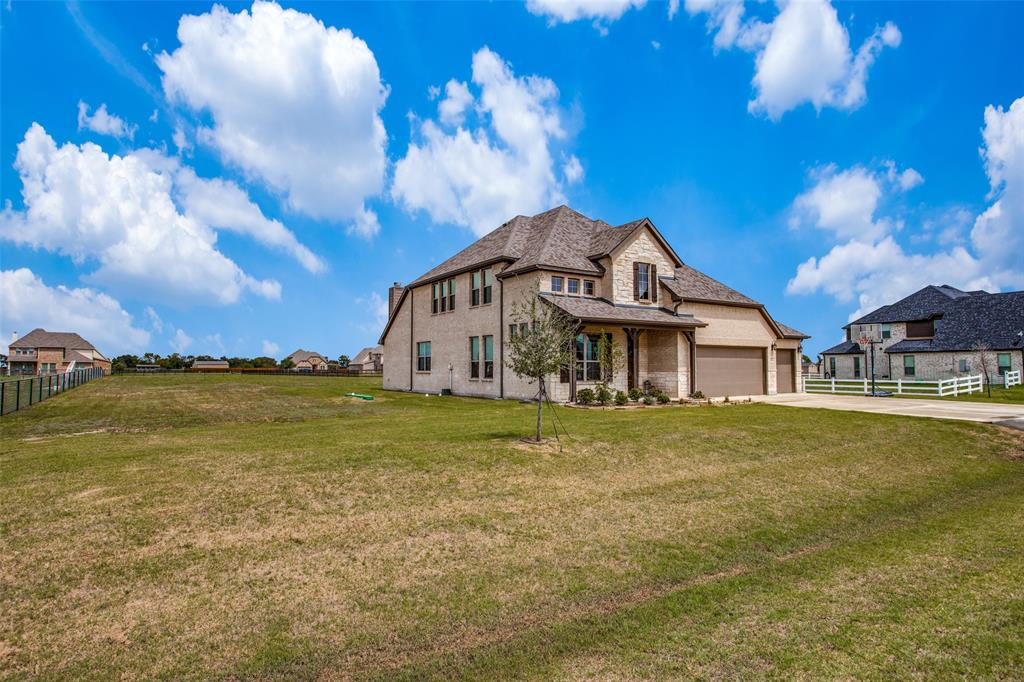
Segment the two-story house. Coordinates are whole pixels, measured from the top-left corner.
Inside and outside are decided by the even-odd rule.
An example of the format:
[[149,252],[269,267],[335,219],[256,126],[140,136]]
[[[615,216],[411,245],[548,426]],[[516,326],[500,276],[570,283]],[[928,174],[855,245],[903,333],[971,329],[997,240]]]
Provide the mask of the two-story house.
[[513,305],[537,294],[545,305],[556,306],[579,322],[574,366],[547,381],[553,399],[573,400],[579,387],[592,386],[599,380],[596,352],[600,334],[610,334],[625,354],[625,368],[612,378],[613,387],[623,390],[648,383],[677,399],[699,391],[708,396],[743,396],[797,391],[800,386],[799,359],[803,334],[772,319],[764,306],[685,264],[648,218],[615,227],[562,206],[531,217],[517,216],[404,287],[391,287],[389,318],[380,340],[386,356],[383,380],[386,389],[437,393],[450,388],[454,394],[529,400],[537,388],[512,373],[505,364],[508,335],[519,333],[522,320],[512,319]]
[[12,375],[38,375],[62,373],[79,369],[100,368],[109,373],[112,363],[89,342],[76,333],[62,332],[49,332],[39,327],[24,336],[11,342],[9,348],[8,372]]
[[851,322],[844,327],[846,340],[821,353],[825,376],[841,379],[871,378],[871,346],[874,345],[874,369],[876,378],[940,380],[958,376],[984,374],[981,353],[985,354],[989,367],[988,380],[999,382],[1007,371],[1021,370],[1024,360],[1024,292],[991,294],[984,291],[963,291],[948,285],[930,285],[894,303],[881,307]]
[[383,364],[384,350],[382,345],[363,348],[348,364],[349,371],[354,373],[373,374],[381,373],[383,370]]

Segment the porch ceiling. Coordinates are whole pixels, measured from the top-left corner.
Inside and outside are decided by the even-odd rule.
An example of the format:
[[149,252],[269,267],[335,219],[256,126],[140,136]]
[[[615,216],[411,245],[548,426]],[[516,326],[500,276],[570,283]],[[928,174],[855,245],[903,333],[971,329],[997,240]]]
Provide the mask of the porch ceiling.
[[687,329],[706,326],[708,325],[692,316],[677,315],[663,308],[632,306],[617,306],[604,299],[589,298],[541,293],[541,298],[546,302],[557,307],[573,317],[585,322],[603,323],[644,327],[669,327]]

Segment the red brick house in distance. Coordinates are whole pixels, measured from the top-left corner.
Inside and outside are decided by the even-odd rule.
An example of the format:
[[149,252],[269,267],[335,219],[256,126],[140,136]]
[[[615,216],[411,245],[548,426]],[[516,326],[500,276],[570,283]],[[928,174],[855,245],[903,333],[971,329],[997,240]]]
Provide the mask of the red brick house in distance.
[[106,373],[110,372],[111,362],[89,342],[76,333],[66,332],[49,332],[38,327],[24,336],[16,339],[10,343],[8,369],[9,375],[38,375],[62,373],[81,369],[100,368]]

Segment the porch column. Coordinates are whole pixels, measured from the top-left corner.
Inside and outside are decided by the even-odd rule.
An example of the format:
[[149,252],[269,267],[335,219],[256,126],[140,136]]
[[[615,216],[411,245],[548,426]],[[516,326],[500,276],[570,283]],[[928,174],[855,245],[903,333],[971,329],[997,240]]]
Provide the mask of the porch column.
[[696,352],[695,333],[691,330],[684,330],[683,335],[687,340],[689,347],[689,368],[688,391],[688,395],[692,395],[696,390],[696,361],[695,356]]
[[639,380],[639,340],[643,330],[638,328],[622,328],[628,339],[627,356],[627,362],[628,366],[627,377],[627,388],[630,389],[636,388]]

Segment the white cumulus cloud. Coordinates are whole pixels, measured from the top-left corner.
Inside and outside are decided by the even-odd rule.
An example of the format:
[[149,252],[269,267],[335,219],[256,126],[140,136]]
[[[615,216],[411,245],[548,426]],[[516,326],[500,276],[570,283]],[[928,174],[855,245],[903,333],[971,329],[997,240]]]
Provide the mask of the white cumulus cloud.
[[79,100],[77,121],[79,130],[86,129],[101,134],[119,138],[133,139],[138,126],[129,125],[121,118],[108,112],[104,102],[95,110],[93,114],[89,114],[89,105]]
[[263,340],[261,350],[263,356],[272,357],[276,357],[280,350],[280,346],[278,344],[268,340]]
[[[22,181],[23,212],[6,207],[0,215],[0,238],[16,243],[63,253],[81,264],[97,262],[99,267],[86,278],[136,298],[150,298],[177,305],[236,302],[246,290],[271,299],[280,298],[280,284],[273,280],[259,280],[250,276],[216,248],[217,233],[203,218],[179,209],[173,198],[176,161],[151,150],[119,156],[109,155],[93,143],[57,145],[40,125],[32,124],[19,146],[14,166]],[[243,225],[232,228],[252,233],[252,228]]]
[[[573,22],[579,20],[590,20],[599,31],[606,33],[606,24],[616,21],[627,11],[634,8],[641,8],[646,4],[646,0],[527,0],[527,9],[533,14],[547,17],[549,25]],[[675,13],[670,6],[669,18]],[[674,0],[677,8],[679,0]]]
[[187,349],[192,345],[193,339],[183,330],[178,328],[173,336],[169,340],[168,344],[172,350],[180,354],[184,354]]
[[387,322],[388,316],[388,304],[381,295],[376,292],[371,292],[367,297],[357,297],[354,302],[361,307],[367,312],[370,322],[362,325],[361,328],[365,331],[378,334],[382,331]]
[[213,125],[198,129],[198,140],[217,149],[223,157],[286,198],[290,208],[315,218],[348,221],[353,232],[370,237],[380,230],[376,214],[365,203],[383,190],[387,162],[385,129],[379,114],[388,95],[372,50],[349,30],[329,27],[308,14],[283,8],[273,2],[255,2],[250,9],[235,14],[216,4],[208,14],[181,17],[178,29],[179,49],[157,55],[165,93],[172,102],[180,102],[198,113],[209,112]]
[[72,288],[62,285],[51,287],[26,267],[13,270],[0,271],[0,337],[5,348],[13,332],[23,335],[36,328],[58,331],[76,332],[92,343],[108,357],[127,352],[143,351],[151,339],[149,332],[135,326],[131,315],[123,309],[118,301],[108,295],[90,288]]
[[[518,77],[499,55],[485,47],[475,53],[472,62],[472,82],[478,91],[471,103],[464,100],[461,87],[446,88],[446,97],[439,104],[439,120],[413,121],[414,138],[405,156],[396,163],[391,196],[409,212],[425,211],[435,223],[448,223],[468,227],[481,236],[517,214],[533,214],[563,202],[562,185],[557,177],[553,148],[567,138],[558,109],[558,89],[552,80],[539,76]],[[476,114],[476,125],[456,123],[456,109],[463,115],[472,107]],[[579,179],[583,171],[577,160],[563,171],[568,180]],[[460,107],[450,104],[454,90]]]
[[818,110],[827,107],[849,110],[857,108],[866,101],[866,83],[869,70],[882,49],[898,47],[902,39],[899,29],[891,22],[876,28],[854,53],[851,48],[849,34],[829,0],[804,0],[778,3],[780,11],[770,23],[745,16],[745,7],[741,0],[686,0],[686,10],[692,15],[707,14],[709,31],[715,33],[714,44],[716,49],[738,48],[755,53],[754,97],[748,104],[750,111],[766,115],[776,121],[786,112],[809,102]]
[[[957,244],[963,225],[971,222],[959,207],[923,221],[920,230],[911,235],[911,242],[937,241],[940,246],[953,244],[946,250],[918,253],[907,252],[896,240],[893,233],[902,220],[879,216],[880,197],[891,196],[920,184],[924,179],[913,169],[897,171],[891,161],[885,164],[888,170],[870,174],[858,167],[847,171],[825,173],[816,186],[793,202],[798,225],[803,218],[834,234],[837,242],[825,256],[811,258],[801,264],[787,286],[787,293],[825,292],[841,302],[857,302],[850,319],[902,297],[928,284],[948,284],[968,290],[981,289],[993,291],[1024,288],[1024,153],[1024,98],[1019,98],[1007,110],[990,106],[986,109],[981,152],[990,183],[992,204],[975,219],[968,244]],[[845,179],[849,181],[846,191],[830,191],[831,186]],[[859,182],[859,194],[851,189]]]

